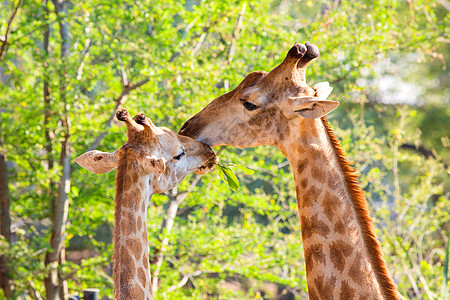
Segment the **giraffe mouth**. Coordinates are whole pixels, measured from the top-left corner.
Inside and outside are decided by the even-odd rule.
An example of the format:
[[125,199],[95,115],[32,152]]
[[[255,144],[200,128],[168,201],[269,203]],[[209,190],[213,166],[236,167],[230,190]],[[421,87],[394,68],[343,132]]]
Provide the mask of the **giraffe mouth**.
[[203,165],[199,167],[196,171],[194,171],[196,174],[203,175],[211,171],[214,167],[216,163],[218,163],[219,160],[217,156],[213,155],[215,156],[212,158],[207,162]]

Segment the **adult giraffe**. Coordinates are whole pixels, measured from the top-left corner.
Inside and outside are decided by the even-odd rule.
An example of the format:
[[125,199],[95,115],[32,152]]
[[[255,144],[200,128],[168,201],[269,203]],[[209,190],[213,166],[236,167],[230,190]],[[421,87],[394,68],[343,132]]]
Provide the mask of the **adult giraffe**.
[[228,145],[244,148],[265,145],[276,145],[288,159],[293,169],[304,250],[308,288],[310,299],[399,299],[396,288],[388,273],[370,218],[363,192],[357,182],[357,177],[347,161],[338,141],[324,116],[337,107],[339,102],[326,100],[332,89],[327,83],[321,83],[309,88],[305,80],[305,73],[308,63],[319,55],[318,47],[308,43],[304,45],[295,43],[282,63],[268,73],[260,71],[250,73],[235,89],[217,98],[185,123],[180,130],[180,134],[192,137],[211,146]]
[[213,167],[217,159],[216,155],[208,146],[188,137],[178,135],[167,128],[156,127],[150,119],[139,113],[133,120],[127,110],[121,109],[116,114],[117,119],[126,123],[128,140],[120,149],[113,153],[102,152],[95,150],[87,152],[74,160],[81,166],[94,173],[103,174],[117,168],[117,173],[115,181],[116,191],[114,201],[115,205],[113,241],[114,247],[113,259],[114,299],[133,299],[146,300],[153,299],[149,266],[147,227],[147,209],[149,200],[153,194],[163,192],[172,188],[180,182],[190,173],[194,171],[202,175]]

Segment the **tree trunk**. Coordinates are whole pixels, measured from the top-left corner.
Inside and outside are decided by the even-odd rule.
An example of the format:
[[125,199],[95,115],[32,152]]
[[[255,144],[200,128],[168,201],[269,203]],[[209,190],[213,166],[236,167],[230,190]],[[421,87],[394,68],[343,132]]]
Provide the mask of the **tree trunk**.
[[[9,197],[8,178],[8,172],[6,164],[4,155],[0,153],[0,234],[3,235],[7,242],[11,243],[11,230],[10,207],[9,205],[10,201]],[[11,290],[10,277],[8,273],[7,262],[9,257],[2,255],[4,256],[0,256],[0,285],[4,292],[7,299],[11,294]]]
[[[52,109],[51,97],[49,79],[49,73],[48,69],[49,65],[48,61],[50,50],[49,42],[50,36],[50,27],[47,23],[45,26],[43,47],[44,57],[43,66],[44,64],[44,81],[43,79],[44,87],[43,91],[44,101],[44,126],[46,142],[45,144],[45,148],[47,156],[47,170],[51,170],[54,166],[53,151],[53,142],[54,134],[50,127],[49,123],[53,114]],[[47,17],[49,15],[49,11],[47,5],[48,1],[44,0],[44,5]],[[53,191],[53,187],[51,182],[52,193]]]
[[61,143],[60,164],[62,169],[62,173],[59,180],[58,193],[54,207],[52,227],[52,233],[50,243],[51,250],[46,255],[45,263],[49,268],[49,272],[45,280],[46,293],[48,300],[64,299],[67,298],[67,285],[65,281],[58,273],[58,266],[64,263],[65,257],[64,252],[65,242],[65,226],[67,221],[69,204],[68,199],[68,194],[70,190],[71,180],[71,170],[70,160],[71,156],[70,149],[70,124],[67,99],[66,95],[67,59],[69,52],[70,43],[68,23],[61,18],[67,11],[66,1],[61,0],[52,0],[56,13],[60,19],[59,23],[61,40],[61,52],[60,56],[62,64],[60,72],[60,101],[64,107],[61,114],[61,121],[63,128],[63,139]]
[[172,230],[175,218],[178,211],[179,206],[182,202],[195,187],[198,183],[201,178],[200,174],[196,176],[187,190],[183,192],[179,193],[177,187],[173,188],[168,195],[169,201],[167,212],[162,224],[161,229],[161,233],[164,237],[161,243],[160,249],[156,250],[151,260],[151,264],[156,266],[152,276],[152,284],[151,288],[152,290],[152,294],[155,295],[157,291],[160,271],[162,265],[169,241],[169,236]]

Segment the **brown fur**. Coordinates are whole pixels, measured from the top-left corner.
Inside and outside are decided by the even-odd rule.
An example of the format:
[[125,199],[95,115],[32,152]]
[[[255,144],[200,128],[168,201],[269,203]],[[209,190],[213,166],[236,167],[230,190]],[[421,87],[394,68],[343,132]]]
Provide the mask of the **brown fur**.
[[356,175],[354,170],[347,160],[339,141],[335,136],[326,118],[322,118],[322,122],[327,132],[328,136],[344,174],[346,186],[351,197],[354,209],[362,232],[364,243],[371,260],[372,266],[374,270],[382,291],[386,299],[400,299],[398,296],[396,287],[390,278],[384,259],[383,259],[380,245],[376,237],[367,206],[363,190],[361,188],[358,183],[358,175]]
[[313,268],[315,263],[320,263],[324,265],[326,265],[326,256],[323,250],[323,245],[319,244],[315,244],[306,249],[305,247],[304,251],[305,259],[305,264],[307,273],[311,271]]
[[352,247],[344,241],[334,241],[330,246],[330,258],[334,265],[336,269],[337,269],[342,272],[343,271],[345,266],[346,258],[347,257],[351,255],[353,251]]
[[354,299],[355,295],[355,290],[349,286],[349,284],[345,281],[343,281],[341,287],[340,299],[343,299],[350,300]]
[[320,220],[318,214],[316,214],[310,217],[305,216],[301,216],[300,220],[301,222],[302,234],[303,238],[308,238],[312,236],[314,234],[318,234],[326,238],[330,232],[330,230],[326,223]]
[[[126,154],[125,151],[122,147],[119,151],[120,157],[116,175],[115,184],[116,192],[114,201],[115,205],[115,210],[114,217],[115,223],[113,235],[113,243],[114,247],[113,254],[113,262],[114,274],[119,274],[120,264],[122,256],[128,254],[123,253],[126,249],[120,246],[124,244],[120,242],[121,235],[122,213],[123,198],[126,187],[127,167],[127,159],[123,159]],[[130,293],[127,282],[120,282],[128,280],[128,276],[123,276],[123,278],[114,277],[114,299],[118,299],[125,298]]]

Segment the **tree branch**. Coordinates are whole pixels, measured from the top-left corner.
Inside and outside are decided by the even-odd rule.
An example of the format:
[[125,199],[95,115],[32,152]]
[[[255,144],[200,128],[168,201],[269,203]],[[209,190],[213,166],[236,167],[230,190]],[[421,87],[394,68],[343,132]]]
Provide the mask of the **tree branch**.
[[436,159],[436,158],[432,151],[428,149],[421,145],[417,145],[405,143],[400,146],[401,148],[414,150],[415,151],[421,154],[427,159],[431,157],[432,158]]
[[245,1],[242,5],[241,11],[239,13],[235,27],[233,31],[232,38],[232,40],[228,55],[228,62],[231,62],[233,58],[235,50],[236,43],[239,35],[240,30],[242,26],[243,21],[246,8],[246,4]]
[[[60,102],[64,105],[60,120],[63,127],[63,138],[61,142],[61,147],[59,163],[61,167],[61,173],[58,186],[58,191],[52,218],[52,230],[50,242],[51,249],[46,253],[45,264],[49,269],[44,281],[46,289],[46,297],[50,300],[55,300],[59,298],[65,299],[67,294],[67,283],[60,278],[60,273],[57,267],[64,263],[65,257],[65,226],[67,222],[69,205],[68,195],[70,191],[71,183],[71,158],[69,104],[67,94],[67,61],[70,49],[70,45],[69,24],[65,21],[59,21],[59,30],[61,41],[61,53],[60,51],[61,67],[59,77],[59,88]],[[67,4],[66,0],[52,0],[57,15],[65,15],[67,12]]]
[[436,0],[436,2],[437,2],[446,9],[450,11],[450,2],[446,0]]
[[7,23],[7,26],[5,35],[3,39],[2,44],[0,48],[0,61],[2,60],[6,53],[6,50],[9,39],[10,34],[11,30],[11,25],[13,21],[17,14],[19,8],[23,1],[24,0],[19,0],[10,17]]
[[[209,31],[223,19],[227,17],[234,9],[230,10],[223,13],[215,20],[208,25],[203,27],[201,30],[201,33],[194,34],[189,40],[187,43],[189,44],[193,42],[193,40],[200,37],[200,39],[198,43],[194,49],[195,53],[200,50],[200,48],[203,43],[206,36]],[[180,51],[175,51],[172,55],[169,60],[169,62],[171,62],[180,55]],[[180,42],[178,46],[182,46],[182,42]]]
[[[0,235],[3,235],[8,243],[11,243],[11,226],[10,207],[10,203],[8,181],[8,171],[4,155],[0,152]],[[11,282],[8,267],[8,257],[5,255],[0,255],[0,286],[3,290],[6,297],[8,298],[11,293]]]
[[[422,155],[427,159],[434,158],[432,159],[438,160],[433,151],[428,149],[422,145],[418,145],[406,143],[405,143],[401,145],[400,144],[400,148],[413,150],[414,151]],[[443,163],[445,168],[448,168],[448,164],[442,161],[440,162]]]
[[85,64],[86,59],[89,57],[89,51],[91,44],[92,41],[89,37],[85,42],[85,46],[81,54],[81,60],[79,68],[77,70],[76,75],[77,73],[76,78],[77,80],[81,80]]
[[169,293],[175,290],[184,286],[188,281],[191,278],[202,275],[203,273],[204,272],[199,270],[192,273],[188,274],[187,274],[181,271],[180,272],[184,275],[180,282],[178,284],[170,286],[165,293]]

